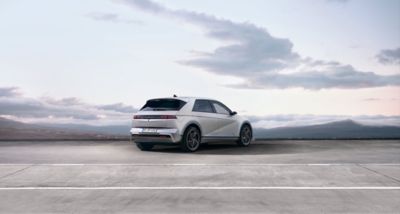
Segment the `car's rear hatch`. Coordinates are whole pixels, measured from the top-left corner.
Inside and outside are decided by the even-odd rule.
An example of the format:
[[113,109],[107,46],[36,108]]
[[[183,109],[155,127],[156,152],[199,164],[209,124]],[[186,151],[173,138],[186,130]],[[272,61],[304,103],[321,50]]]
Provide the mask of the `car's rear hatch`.
[[178,99],[163,98],[161,99],[154,99],[147,101],[145,105],[141,109],[140,111],[134,114],[133,118],[132,127],[136,128],[137,127],[160,128],[171,128],[176,127],[176,123],[179,118],[179,114],[178,113],[181,108],[186,104],[186,102]]

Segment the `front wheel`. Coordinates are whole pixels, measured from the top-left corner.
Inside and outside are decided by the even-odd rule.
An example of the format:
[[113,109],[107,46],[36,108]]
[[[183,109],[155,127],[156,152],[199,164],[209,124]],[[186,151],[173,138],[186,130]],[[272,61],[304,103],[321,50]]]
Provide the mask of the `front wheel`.
[[153,147],[154,145],[153,144],[145,143],[136,143],[136,145],[140,150],[145,151],[150,151]]
[[252,131],[251,127],[247,124],[246,124],[242,126],[240,132],[240,136],[237,142],[238,145],[243,146],[248,146],[250,143],[252,139]]
[[192,126],[188,128],[184,133],[181,144],[181,149],[186,152],[192,152],[196,151],[199,147],[201,142],[201,136],[200,132],[196,127]]

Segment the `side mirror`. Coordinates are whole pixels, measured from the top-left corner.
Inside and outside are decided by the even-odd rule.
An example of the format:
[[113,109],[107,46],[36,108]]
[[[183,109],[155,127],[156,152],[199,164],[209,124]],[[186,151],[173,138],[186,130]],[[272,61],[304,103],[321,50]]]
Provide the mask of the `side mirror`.
[[232,116],[233,116],[237,114],[237,113],[238,112],[234,111],[229,114]]

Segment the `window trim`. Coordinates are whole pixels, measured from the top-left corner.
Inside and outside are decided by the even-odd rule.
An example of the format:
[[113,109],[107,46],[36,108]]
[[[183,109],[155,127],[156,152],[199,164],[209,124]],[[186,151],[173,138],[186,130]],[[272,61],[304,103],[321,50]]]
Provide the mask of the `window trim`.
[[[196,99],[194,102],[192,110],[192,112],[196,112],[207,113],[216,113],[216,111],[213,105],[212,106],[212,101],[207,99]],[[195,106],[197,101],[207,101],[209,104],[212,110],[212,112],[202,111],[200,111],[194,110]]]
[[228,115],[228,116],[232,114],[231,108],[230,110],[227,106],[220,102],[215,100],[210,100],[211,104],[215,103],[220,105],[221,106],[226,110],[228,111],[228,114],[220,113],[218,113],[213,105],[211,105],[214,110],[214,113],[224,115]]

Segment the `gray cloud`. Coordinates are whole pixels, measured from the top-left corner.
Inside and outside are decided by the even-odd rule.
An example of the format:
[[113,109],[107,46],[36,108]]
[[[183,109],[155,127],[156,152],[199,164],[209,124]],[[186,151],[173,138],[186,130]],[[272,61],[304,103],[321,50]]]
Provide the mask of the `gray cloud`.
[[112,13],[94,12],[93,12],[86,15],[87,17],[97,21],[103,21],[116,23],[135,24],[142,24],[142,22],[138,20],[134,20],[121,18],[118,14]]
[[182,10],[171,10],[153,2],[145,0],[125,0],[128,5],[137,7],[145,11],[170,17],[185,21],[199,26],[206,30],[208,36],[215,39],[232,42],[233,44],[217,48],[213,53],[205,53],[197,52],[195,58],[190,60],[183,60],[179,63],[199,67],[218,74],[242,76],[245,73],[254,73],[268,71],[272,71],[284,68],[292,64],[299,59],[299,55],[292,51],[293,44],[287,39],[277,38],[272,36],[264,29],[256,26],[250,23],[237,23],[205,14]]
[[12,98],[0,99],[0,115],[11,115],[19,117],[47,118],[51,117],[60,118],[68,118],[86,120],[94,120],[100,118],[92,112],[82,109],[78,108],[74,108],[66,106],[60,106],[47,103],[46,102],[30,98],[20,98]]
[[363,72],[356,69],[349,65],[344,65],[338,62],[329,62],[302,57],[297,53],[293,51],[293,43],[287,39],[274,37],[265,29],[246,22],[242,23],[233,22],[229,20],[217,18],[206,14],[183,10],[172,10],[152,1],[146,0],[123,0],[124,3],[128,5],[150,13],[156,14],[191,23],[204,29],[209,37],[228,43],[228,44],[218,48],[211,52],[196,52],[192,59],[182,60],[178,61],[179,63],[200,68],[206,71],[221,75],[234,76],[242,78],[245,82],[229,87],[252,88],[283,88],[300,87],[308,89],[337,88],[366,88],[393,85],[400,85],[400,75],[383,76],[372,72]]
[[43,97],[42,100],[49,104],[58,105],[62,105],[66,106],[66,105],[70,106],[83,105],[82,101],[75,97],[71,97],[59,99],[55,99],[50,97]]
[[383,64],[400,64],[400,46],[399,48],[393,49],[389,49],[383,50],[378,54],[376,56],[379,62]]
[[230,87],[239,88],[285,88],[298,87],[315,90],[326,88],[356,89],[358,88],[375,87],[390,85],[400,85],[400,75],[394,75],[386,76],[378,75],[372,72],[359,72],[349,65],[339,65],[337,66],[330,66],[323,71],[312,71],[298,72],[290,74],[278,74],[280,73],[265,74],[248,78],[245,83],[233,85],[225,85]]
[[[133,113],[138,110],[133,107],[120,103],[105,105],[95,105],[86,103],[74,97],[60,99],[56,99],[48,97],[38,98],[32,98],[23,96],[19,93],[11,93],[19,90],[15,86],[13,88],[0,88],[0,111],[0,115],[5,116],[10,116],[22,119],[25,118],[29,118],[32,120],[38,119],[39,120],[59,121],[80,122],[95,122],[122,121],[124,122],[129,120]],[[8,91],[7,94],[3,92]]]
[[20,93],[17,87],[0,87],[0,97],[13,97],[20,96]]
[[107,110],[109,110],[124,113],[130,113],[135,112],[138,110],[132,106],[126,105],[122,103],[114,103],[116,104],[102,105],[97,106],[98,109]]

